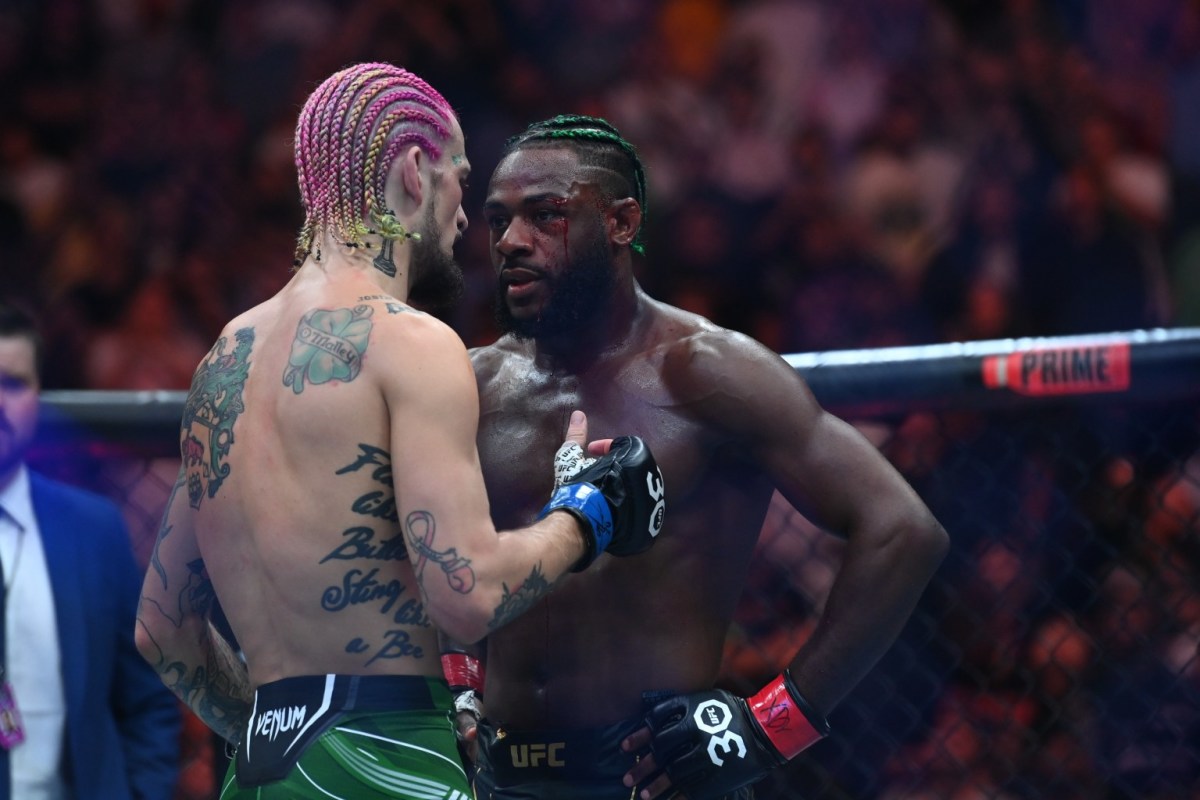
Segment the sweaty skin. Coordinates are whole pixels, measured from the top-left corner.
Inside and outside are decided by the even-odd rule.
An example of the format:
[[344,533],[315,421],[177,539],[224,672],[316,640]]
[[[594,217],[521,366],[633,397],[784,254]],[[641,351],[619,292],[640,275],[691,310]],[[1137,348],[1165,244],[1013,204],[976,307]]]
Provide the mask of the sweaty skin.
[[572,576],[522,618],[487,637],[486,715],[509,729],[595,727],[643,713],[643,691],[690,692],[710,688],[717,676],[725,637],[774,488],[823,527],[848,539],[844,562],[816,631],[791,666],[795,682],[819,713],[827,713],[857,683],[895,638],[945,551],[945,534],[910,487],[859,433],[819,407],[803,380],[780,357],[752,339],[650,298],[636,285],[628,251],[641,218],[636,202],[605,197],[589,181],[590,173],[569,146],[520,148],[504,158],[491,179],[485,212],[504,301],[517,321],[541,320],[568,265],[598,248],[608,252],[615,278],[609,295],[594,298],[602,312],[582,323],[526,340],[509,334],[471,354],[482,399],[478,444],[492,511],[500,525],[513,526],[531,519],[540,504],[551,449],[571,408],[588,407],[593,437],[627,431],[645,437],[663,470],[670,499],[670,516],[652,551],[619,561],[604,555],[588,572]]
[[[714,344],[722,338],[714,329],[660,306],[662,317],[634,353],[568,377],[538,365],[524,344],[510,339],[472,355],[483,396],[479,444],[493,510],[498,520],[525,520],[538,509],[538,486],[544,483],[544,447],[574,403],[589,402],[591,431],[639,430],[656,441],[655,453],[670,483],[671,517],[652,552],[620,562],[606,557],[590,573],[573,576],[550,602],[543,602],[521,625],[489,638],[488,673],[518,677],[486,692],[488,714],[515,727],[599,725],[640,712],[642,690],[700,687],[711,684],[720,660],[725,633],[745,577],[753,545],[772,492],[771,480],[748,463],[729,431],[715,430],[708,418],[738,399],[718,396],[698,385],[688,363],[699,356],[716,368],[719,355],[705,347],[705,327]],[[673,340],[684,325],[694,329],[694,340],[681,344]]]
[[[476,449],[477,389],[465,346],[449,326],[406,303],[416,262],[412,242],[385,248],[347,247],[326,231],[315,249],[280,293],[231,321],[195,372],[180,428],[182,468],[169,501],[145,580],[136,633],[139,648],[173,690],[220,736],[238,742],[257,686],[291,676],[327,674],[441,676],[437,629],[471,642],[503,624],[555,584],[586,552],[581,527],[570,514],[556,513],[521,531],[497,531],[490,516]],[[402,222],[447,259],[466,224],[460,198],[468,170],[461,130],[453,119],[452,134],[438,162],[413,145],[398,157],[388,182],[391,207],[405,210]],[[218,600],[241,649],[240,659],[210,621]],[[581,413],[570,428],[570,439],[585,442],[587,422]],[[548,498],[552,473],[547,459],[541,492]]]

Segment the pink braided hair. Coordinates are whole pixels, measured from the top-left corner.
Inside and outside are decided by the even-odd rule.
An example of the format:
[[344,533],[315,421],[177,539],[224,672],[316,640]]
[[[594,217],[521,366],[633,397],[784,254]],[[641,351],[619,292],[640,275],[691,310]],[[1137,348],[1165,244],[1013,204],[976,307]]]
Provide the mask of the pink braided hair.
[[362,244],[362,236],[372,231],[363,224],[364,217],[371,220],[385,237],[394,238],[403,232],[383,200],[387,174],[393,160],[407,147],[416,144],[436,160],[442,155],[439,144],[449,140],[454,112],[445,99],[425,81],[408,71],[387,63],[360,63],[334,73],[311,93],[299,115],[295,138],[295,159],[301,200],[305,211],[305,220],[298,237],[294,264],[299,266],[311,251],[318,229],[328,229],[343,243]]

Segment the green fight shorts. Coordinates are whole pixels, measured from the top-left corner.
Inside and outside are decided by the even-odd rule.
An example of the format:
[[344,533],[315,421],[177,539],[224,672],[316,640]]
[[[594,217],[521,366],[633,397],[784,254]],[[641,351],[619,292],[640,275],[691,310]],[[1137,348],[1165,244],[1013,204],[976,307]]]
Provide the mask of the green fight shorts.
[[219,800],[260,800],[404,798],[427,800],[470,800],[471,792],[458,750],[451,715],[452,697],[444,680],[413,676],[371,676],[321,675],[286,678],[257,688],[248,727],[220,790]]

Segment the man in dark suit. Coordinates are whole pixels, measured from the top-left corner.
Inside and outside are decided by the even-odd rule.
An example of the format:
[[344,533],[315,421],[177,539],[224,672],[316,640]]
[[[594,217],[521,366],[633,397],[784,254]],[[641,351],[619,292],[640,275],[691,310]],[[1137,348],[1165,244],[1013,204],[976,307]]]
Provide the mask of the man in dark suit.
[[0,689],[0,800],[79,798],[170,800],[178,777],[180,714],[178,703],[134,647],[133,629],[141,577],[119,509],[107,499],[48,479],[30,471],[23,460],[36,430],[39,402],[41,341],[30,316],[0,301],[0,560],[3,566],[2,618],[4,631],[0,644],[3,685]]

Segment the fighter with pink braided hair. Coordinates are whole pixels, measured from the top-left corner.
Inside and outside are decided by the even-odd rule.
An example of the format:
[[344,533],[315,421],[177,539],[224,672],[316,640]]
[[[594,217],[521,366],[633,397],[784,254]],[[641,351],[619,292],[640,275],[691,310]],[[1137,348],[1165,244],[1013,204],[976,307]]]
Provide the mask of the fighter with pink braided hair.
[[[351,65],[320,84],[305,103],[296,127],[295,156],[305,220],[298,242],[294,275],[274,296],[230,321],[194,374],[180,428],[181,467],[143,585],[135,636],[140,651],[191,710],[238,749],[219,795],[225,800],[334,797],[467,799],[471,794],[449,717],[453,701],[439,655],[439,632],[470,643],[504,625],[555,587],[569,570],[585,568],[603,552],[630,554],[649,548],[656,503],[646,503],[650,476],[662,483],[648,450],[634,437],[593,448],[596,469],[558,482],[547,468],[546,489],[555,488],[537,523],[499,532],[491,519],[476,443],[480,401],[466,347],[452,328],[409,302],[420,293],[429,304],[453,298],[463,279],[452,250],[468,223],[461,204],[469,167],[460,122],[444,98],[416,75],[387,63]],[[586,443],[586,417],[578,411],[567,428],[568,440],[577,451]],[[240,654],[210,621],[218,603],[240,649]]]
[[[459,126],[455,114],[443,96],[416,74],[387,63],[364,63],[345,68],[326,79],[308,98],[299,116],[295,138],[295,159],[305,220],[297,241],[295,264],[298,268],[309,255],[319,259],[331,243],[346,248],[378,249],[373,264],[388,275],[394,275],[394,243],[421,241],[422,233],[403,224],[396,216],[397,197],[389,198],[389,182],[398,157],[415,146],[427,159],[437,163]],[[451,157],[452,165],[466,166],[465,155]],[[455,222],[460,230],[466,226],[465,217]]]

